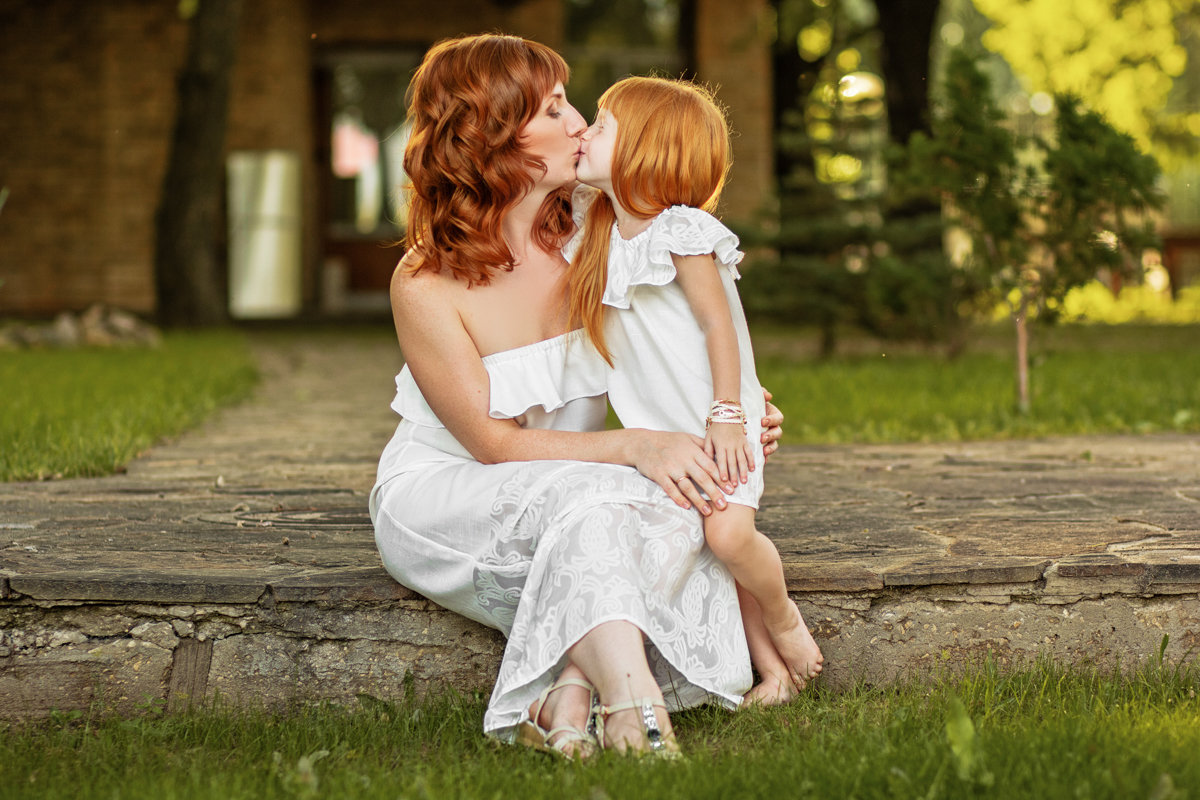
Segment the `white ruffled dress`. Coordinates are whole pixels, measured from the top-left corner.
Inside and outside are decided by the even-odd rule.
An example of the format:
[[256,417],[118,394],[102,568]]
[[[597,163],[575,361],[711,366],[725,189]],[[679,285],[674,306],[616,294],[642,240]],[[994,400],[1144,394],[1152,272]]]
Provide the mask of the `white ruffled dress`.
[[[676,271],[671,255],[714,255],[738,340],[740,368],[740,400],[747,417],[746,433],[755,457],[755,469],[727,500],[757,509],[763,490],[764,457],[760,443],[765,404],[756,372],[749,331],[734,281],[741,277],[736,267],[743,257],[737,236],[708,212],[687,206],[674,206],[661,212],[644,231],[629,239],[623,239],[614,223],[611,234],[607,279],[602,301],[607,307],[605,337],[614,365],[606,380],[609,401],[623,426],[704,434],[706,417],[714,399],[712,376],[705,337],[679,284],[675,281]],[[580,186],[573,195],[573,212],[578,228],[598,191]],[[582,237],[574,237],[564,249],[564,257],[572,259]]]
[[[595,625],[612,620],[630,620],[646,634],[649,660],[672,710],[712,700],[734,707],[751,684],[750,664],[732,577],[704,544],[699,516],[676,506],[658,486],[627,466],[566,461],[515,462],[486,465],[475,461],[436,418],[406,367],[396,378],[397,393],[391,407],[403,417],[381,457],[369,507],[383,564],[394,579],[445,607],[503,632],[509,638],[484,722],[486,733],[509,740],[529,705],[565,666],[567,650]],[[606,367],[581,330],[482,359],[490,378],[490,415],[535,428],[580,431],[600,430],[604,427]]]

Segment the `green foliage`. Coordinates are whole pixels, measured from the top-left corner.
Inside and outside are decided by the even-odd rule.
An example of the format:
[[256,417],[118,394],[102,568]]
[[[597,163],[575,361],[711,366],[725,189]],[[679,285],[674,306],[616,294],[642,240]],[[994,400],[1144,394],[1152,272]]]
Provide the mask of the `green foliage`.
[[841,0],[833,3],[790,0],[779,3],[776,67],[784,79],[796,78],[796,95],[781,114],[776,137],[781,174],[779,224],[766,238],[738,230],[748,245],[766,247],[778,257],[747,265],[740,290],[749,313],[756,318],[820,326],[824,337],[823,352],[834,353],[839,330],[850,325],[888,339],[946,342],[959,348],[965,321],[975,312],[978,290],[970,276],[953,267],[943,253],[941,209],[936,199],[898,191],[888,180],[884,94],[875,76],[883,71],[880,22],[871,4]]
[[961,49],[949,55],[943,89],[944,106],[936,113],[930,137],[915,133],[909,143],[899,183],[910,192],[937,192],[950,222],[970,243],[959,258],[974,285],[990,288],[994,301],[1009,300],[1017,334],[1017,407],[1025,414],[1029,409],[1026,322],[1036,309],[1046,321],[1070,290],[1095,279],[1102,273],[1130,278],[1140,274],[1140,254],[1156,240],[1148,212],[1161,206],[1163,199],[1155,184],[1160,171],[1153,158],[1140,152],[1130,137],[1117,131],[1096,113],[1082,108],[1075,97],[1058,97],[1054,140],[1019,135],[1007,127],[978,56]]
[[1147,212],[1162,206],[1163,198],[1155,185],[1160,171],[1154,158],[1139,151],[1131,137],[1114,129],[1098,113],[1082,108],[1076,97],[1059,97],[1056,121],[1056,146],[1043,143],[1045,177],[1036,208],[1044,226],[1040,236],[1046,267],[1039,269],[1041,306],[1051,299],[1059,303],[1068,291],[1095,278],[1102,271],[1129,277],[1140,275],[1140,253],[1159,241]]
[[199,422],[218,407],[246,397],[257,378],[244,338],[232,332],[169,333],[158,348],[0,351],[0,463],[0,481],[110,474],[160,438],[177,434]]
[[955,770],[960,781],[968,785],[975,783],[985,787],[994,784],[994,775],[984,767],[983,747],[971,717],[961,700],[957,697],[951,697],[945,723],[946,735],[953,759]]
[[1133,278],[1141,266],[1136,257],[1155,241],[1152,224],[1145,213],[1161,206],[1163,198],[1155,185],[1160,170],[1153,158],[1140,152],[1130,137],[1115,130],[1097,113],[1084,109],[1075,97],[1059,96],[1054,141],[1018,135],[1008,128],[977,56],[960,49],[949,56],[943,89],[944,106],[934,118],[932,137],[917,133],[910,141],[899,180],[907,192],[935,192],[941,197],[951,223],[966,233],[971,243],[962,267],[981,276],[1002,299],[1015,289],[1020,293],[1017,314],[1025,303],[1044,309],[1049,301],[1060,302],[1067,291],[1095,278],[1103,270]]
[[1027,261],[1028,241],[1025,235],[1023,211],[1031,192],[1032,170],[1018,161],[1019,141],[1003,124],[1005,118],[995,100],[988,76],[978,66],[976,57],[958,49],[949,55],[942,91],[944,105],[934,117],[931,136],[918,132],[909,141],[906,153],[896,159],[896,183],[905,194],[935,194],[945,207],[952,223],[967,233],[973,247],[962,268],[976,275],[1003,296],[1014,286],[1015,270]]
[[480,735],[485,697],[451,695],[343,708],[326,704],[276,713],[222,708],[126,719],[105,717],[92,711],[74,719],[65,714],[38,724],[0,726],[0,780],[6,798],[50,800],[85,796],[232,800],[309,797],[384,798],[603,798],[681,800],[736,797],[855,798],[1116,798],[1161,796],[1162,787],[1189,797],[1200,791],[1199,675],[1193,665],[1151,658],[1142,668],[1124,675],[1089,665],[1066,667],[1045,661],[1003,667],[993,658],[955,666],[960,675],[929,673],[924,679],[887,686],[852,685],[837,693],[819,687],[786,707],[729,713],[709,707],[673,715],[687,759],[667,764],[604,754],[592,763],[569,763],[521,748],[494,745]]
[[[1096,280],[1069,292],[1054,313],[1065,321],[1115,325],[1133,322],[1155,324],[1200,325],[1200,285],[1184,287],[1173,300],[1167,292],[1157,291],[1146,285],[1124,287],[1117,296],[1106,286]],[[1007,310],[1002,310],[1003,315],[1007,316]]]

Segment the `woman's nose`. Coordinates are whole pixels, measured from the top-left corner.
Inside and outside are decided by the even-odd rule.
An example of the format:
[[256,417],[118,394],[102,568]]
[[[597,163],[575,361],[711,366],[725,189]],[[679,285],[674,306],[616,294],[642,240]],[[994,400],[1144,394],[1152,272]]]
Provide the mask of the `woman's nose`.
[[588,127],[586,120],[583,117],[573,106],[570,106],[570,112],[568,122],[568,133],[573,137],[582,136]]

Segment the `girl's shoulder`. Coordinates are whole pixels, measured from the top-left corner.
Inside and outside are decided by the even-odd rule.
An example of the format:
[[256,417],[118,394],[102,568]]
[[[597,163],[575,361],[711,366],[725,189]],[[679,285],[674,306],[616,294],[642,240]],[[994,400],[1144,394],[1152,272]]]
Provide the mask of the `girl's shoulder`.
[[701,226],[714,225],[725,228],[724,224],[717,218],[705,210],[685,205],[674,205],[661,212],[655,220],[655,224],[681,224],[686,223]]
[[646,230],[615,248],[610,255],[607,281],[602,303],[612,307],[625,309],[630,307],[633,290],[639,286],[664,286],[676,280],[676,268],[673,256],[712,255],[717,265],[726,270],[734,280],[740,277],[736,267],[743,257],[737,236],[714,216],[700,209],[686,206],[673,206],[661,212]]
[[719,264],[730,269],[734,278],[738,277],[736,266],[742,259],[744,254],[739,250],[740,243],[736,234],[709,212],[693,207],[679,205],[663,210],[647,231],[648,247],[652,260],[660,261],[672,254],[683,256],[712,254]]

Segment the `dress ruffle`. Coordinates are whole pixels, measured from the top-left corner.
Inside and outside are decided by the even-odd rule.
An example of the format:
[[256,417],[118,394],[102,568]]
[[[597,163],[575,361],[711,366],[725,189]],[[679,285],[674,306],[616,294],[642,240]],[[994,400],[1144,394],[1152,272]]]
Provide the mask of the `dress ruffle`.
[[639,285],[663,286],[674,280],[676,273],[672,254],[683,256],[713,254],[717,263],[727,269],[734,280],[741,278],[736,266],[745,255],[738,249],[739,241],[736,235],[712,215],[702,210],[686,206],[673,206],[659,214],[647,229],[628,240],[622,239],[614,225],[611,242],[607,282],[602,302],[615,308],[628,309],[633,288]]
[[[482,361],[488,370],[491,383],[489,416],[500,419],[517,417],[538,404],[547,412],[552,412],[573,400],[605,394],[607,365],[592,345],[583,329],[577,329],[559,337],[485,357]],[[505,363],[506,369],[497,368]]]
[[[489,374],[490,386],[489,415],[498,419],[516,418],[538,405],[547,413],[557,410],[573,400],[603,394],[606,390],[606,365],[581,328],[557,337],[484,357],[482,361]],[[396,378],[396,394],[390,407],[406,420],[425,427],[444,427],[425,400],[406,364]]]

